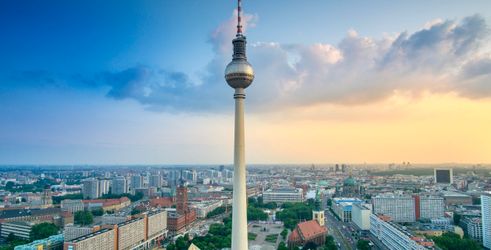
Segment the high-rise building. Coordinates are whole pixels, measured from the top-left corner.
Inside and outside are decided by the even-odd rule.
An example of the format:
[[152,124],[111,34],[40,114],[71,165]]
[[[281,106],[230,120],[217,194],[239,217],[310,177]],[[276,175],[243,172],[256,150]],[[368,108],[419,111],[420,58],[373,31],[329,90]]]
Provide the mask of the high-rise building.
[[378,196],[372,197],[373,213],[376,214],[383,214],[391,217],[394,222],[412,222],[416,221],[415,199],[410,196],[396,196],[384,195],[382,196]]
[[413,196],[403,195],[379,195],[372,198],[373,209],[375,214],[383,214],[391,217],[394,222],[413,222],[422,218],[429,219],[443,218],[444,214],[445,205],[443,197],[433,196],[429,195],[423,196],[417,195]]
[[104,195],[104,194],[108,194],[110,190],[110,180],[106,180],[104,179],[98,181],[99,186],[98,193],[98,197],[100,197]]
[[112,185],[111,190],[112,194],[121,194],[128,193],[128,182],[126,178],[122,176],[119,176],[112,179]]
[[160,188],[162,185],[162,179],[160,175],[158,174],[154,174],[149,177],[149,186],[152,187]]
[[233,207],[232,230],[232,250],[248,250],[247,215],[246,175],[245,155],[244,122],[244,110],[245,90],[252,82],[254,78],[254,72],[252,66],[248,63],[246,55],[246,37],[242,34],[241,15],[241,0],[238,0],[238,20],[236,37],[232,40],[233,46],[233,59],[227,66],[225,70],[225,78],[230,87],[235,88],[234,100],[235,98],[235,114],[234,147],[234,171],[233,194]]
[[141,188],[144,187],[144,180],[143,176],[139,175],[135,175],[131,176],[131,187],[133,190],[137,188]]
[[83,186],[82,191],[83,196],[84,198],[95,199],[100,197],[105,194],[109,193],[109,190],[110,184],[109,180],[98,180],[94,178],[89,178],[91,179],[86,179],[82,181]]
[[93,178],[89,178],[91,179],[86,179],[82,181],[83,186],[82,189],[82,193],[84,198],[94,199],[99,197],[99,185],[98,180],[97,180]]
[[444,216],[445,208],[444,198],[443,197],[433,196],[415,196],[415,202],[419,200],[419,209],[416,202],[416,219],[422,218],[429,219],[434,219],[441,218]]
[[453,182],[453,169],[434,168],[434,179],[435,183],[440,184],[452,184]]
[[491,249],[491,195],[481,195],[481,214],[482,218],[483,242],[484,247]]

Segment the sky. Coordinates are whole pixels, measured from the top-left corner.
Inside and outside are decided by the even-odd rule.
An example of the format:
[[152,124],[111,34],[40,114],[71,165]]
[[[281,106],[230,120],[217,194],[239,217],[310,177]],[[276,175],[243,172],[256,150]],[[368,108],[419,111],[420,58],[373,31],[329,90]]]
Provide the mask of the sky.
[[[248,59],[255,69],[255,81],[246,91],[246,161],[251,164],[302,163],[491,163],[491,1],[463,1],[319,1],[276,1],[242,0]],[[224,68],[231,58],[236,21],[236,2],[231,0],[134,1],[27,1],[0,0],[0,164],[230,164],[233,159],[233,90],[226,83],[223,76]]]

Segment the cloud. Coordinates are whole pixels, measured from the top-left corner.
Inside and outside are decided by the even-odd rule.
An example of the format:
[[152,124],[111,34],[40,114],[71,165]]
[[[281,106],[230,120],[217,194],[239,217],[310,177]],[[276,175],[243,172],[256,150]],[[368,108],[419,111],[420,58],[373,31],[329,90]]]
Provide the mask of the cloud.
[[[248,42],[248,58],[255,69],[256,75],[254,83],[247,89],[248,109],[254,112],[274,110],[279,108],[304,106],[321,103],[344,105],[358,105],[380,101],[399,93],[415,97],[419,96],[423,93],[452,93],[469,98],[491,98],[491,51],[486,51],[486,42],[489,42],[489,28],[484,18],[478,15],[474,15],[458,20],[437,20],[426,23],[422,29],[413,33],[402,32],[393,37],[386,37],[379,39],[361,36],[353,29],[337,44],[322,43],[310,44],[282,44],[274,42]],[[216,54],[206,66],[199,82],[192,82],[186,73],[140,65],[114,72],[104,72],[89,80],[80,76],[72,77],[89,86],[103,86],[108,88],[106,96],[117,100],[132,99],[155,111],[187,112],[218,112],[229,110],[233,93],[224,80],[224,68],[231,59],[232,48],[231,41],[235,35],[236,11],[231,18],[212,31],[208,40]],[[257,23],[259,17],[252,15],[245,15],[244,27],[251,28]],[[45,74],[25,74],[31,78],[51,82],[50,77]]]

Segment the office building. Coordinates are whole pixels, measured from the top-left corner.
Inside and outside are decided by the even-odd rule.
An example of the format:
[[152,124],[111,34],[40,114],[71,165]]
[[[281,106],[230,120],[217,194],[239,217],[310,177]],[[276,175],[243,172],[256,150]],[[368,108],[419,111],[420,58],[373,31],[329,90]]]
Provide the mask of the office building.
[[83,200],[73,200],[67,199],[61,201],[61,211],[67,211],[73,213],[77,212],[78,211],[83,211],[84,209],[84,205],[82,201]]
[[453,182],[453,169],[447,169],[439,168],[435,168],[434,171],[434,179],[435,183],[440,184],[452,184]]
[[352,206],[355,204],[361,204],[362,200],[355,198],[334,198],[333,201],[332,207],[333,211],[339,218],[341,220],[345,222],[351,222],[352,220]]
[[481,195],[481,214],[482,218],[483,244],[485,248],[491,249],[491,195]]
[[283,188],[279,188],[269,189],[267,191],[263,192],[263,199],[264,203],[273,202],[279,203],[294,202],[303,202],[304,200],[304,196],[302,188],[284,187]]
[[361,230],[369,230],[370,228],[370,216],[372,213],[370,204],[364,204],[358,203],[360,204],[353,204],[352,209],[352,220],[355,225]]
[[126,178],[122,176],[119,176],[112,179],[111,193],[114,194],[118,195],[120,194],[129,193],[128,184],[128,182]]
[[405,229],[399,225],[390,221],[390,217],[381,215],[371,214],[370,217],[370,233],[389,249],[394,250],[423,250],[431,248],[434,246],[434,242],[433,242],[422,237],[415,236]]

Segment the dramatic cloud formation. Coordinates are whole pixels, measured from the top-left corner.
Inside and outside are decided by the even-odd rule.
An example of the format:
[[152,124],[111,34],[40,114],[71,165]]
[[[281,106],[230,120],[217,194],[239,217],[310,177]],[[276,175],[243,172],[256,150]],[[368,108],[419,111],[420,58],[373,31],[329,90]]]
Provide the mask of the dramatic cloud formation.
[[[254,111],[266,111],[281,107],[302,106],[320,103],[348,105],[358,105],[383,100],[397,93],[418,97],[422,92],[439,93],[452,93],[469,98],[483,98],[491,96],[491,51],[486,50],[485,45],[489,40],[489,29],[483,17],[475,15],[459,20],[436,20],[425,24],[423,29],[414,33],[403,32],[395,36],[378,39],[360,36],[356,31],[350,30],[338,45],[323,43],[309,45],[299,44],[282,44],[271,42],[249,42],[248,50],[249,60],[256,70],[256,78],[252,86],[247,90],[249,106]],[[56,80],[52,75],[41,71],[24,72],[20,78],[14,79],[28,82],[40,82],[44,85],[49,84],[62,84],[66,82],[76,82],[90,86],[109,87],[107,96],[118,100],[125,99],[133,99],[144,105],[148,109],[159,111],[182,112],[215,112],[224,110],[225,103],[229,103],[232,93],[224,81],[223,72],[226,65],[231,59],[232,48],[231,41],[235,35],[236,12],[231,17],[210,34],[209,41],[215,54],[213,59],[206,66],[200,82],[192,82],[186,73],[154,68],[140,65],[117,72],[105,72],[91,78],[76,76],[67,81]],[[259,17],[245,14],[245,28],[254,27]]]
[[[489,29],[484,19],[477,14],[459,21],[451,20],[430,22],[426,28],[412,34],[404,32],[394,37],[388,37],[379,40],[358,35],[356,31],[349,31],[346,37],[337,45],[319,43],[313,45],[266,43],[249,44],[249,58],[256,71],[255,83],[248,89],[252,110],[263,110],[280,105],[305,105],[317,103],[352,104],[363,104],[386,98],[397,92],[403,92],[416,96],[425,91],[436,93],[454,92],[466,97],[489,97],[491,93],[491,55],[483,49],[483,45],[489,38]],[[120,72],[107,75],[105,79],[111,88],[107,96],[118,99],[131,98],[151,107],[188,111],[219,109],[231,92],[226,86],[223,77],[223,69],[230,59],[231,49],[231,40],[235,33],[233,17],[212,33],[210,41],[216,54],[214,59],[207,66],[207,72],[201,83],[191,83],[184,73],[155,70],[143,67],[137,67]],[[251,16],[247,16],[246,25],[258,18]]]

